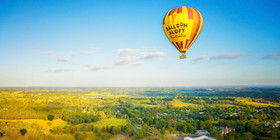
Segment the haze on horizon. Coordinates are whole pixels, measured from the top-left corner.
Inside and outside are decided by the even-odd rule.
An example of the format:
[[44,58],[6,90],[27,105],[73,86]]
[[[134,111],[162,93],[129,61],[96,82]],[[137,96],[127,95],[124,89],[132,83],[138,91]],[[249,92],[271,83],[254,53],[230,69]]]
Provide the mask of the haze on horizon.
[[[186,2],[170,0],[163,1],[159,0],[149,1],[133,0],[80,1],[17,1],[1,0],[0,8],[0,87],[24,87],[28,86],[43,87],[118,87],[197,86],[244,85],[280,85],[280,16],[279,1],[252,0],[244,1],[202,0],[198,1],[190,0]],[[179,59],[179,53],[166,38],[162,29],[162,20],[167,11],[178,6],[189,6],[199,10],[203,16],[204,24],[200,35],[187,53],[188,58],[184,60]]]

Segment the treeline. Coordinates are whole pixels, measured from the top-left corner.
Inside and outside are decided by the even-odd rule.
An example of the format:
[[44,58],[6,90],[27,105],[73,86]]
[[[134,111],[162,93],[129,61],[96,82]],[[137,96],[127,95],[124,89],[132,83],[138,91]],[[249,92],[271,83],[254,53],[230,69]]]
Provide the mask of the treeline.
[[110,126],[98,127],[93,124],[78,124],[80,125],[76,125],[61,127],[54,127],[54,128],[50,130],[53,134],[73,134],[77,132],[88,132],[92,131],[93,132],[98,136],[99,136],[103,133],[120,134],[124,133],[126,134],[130,134],[134,132],[135,130],[131,124],[127,124],[123,126]]

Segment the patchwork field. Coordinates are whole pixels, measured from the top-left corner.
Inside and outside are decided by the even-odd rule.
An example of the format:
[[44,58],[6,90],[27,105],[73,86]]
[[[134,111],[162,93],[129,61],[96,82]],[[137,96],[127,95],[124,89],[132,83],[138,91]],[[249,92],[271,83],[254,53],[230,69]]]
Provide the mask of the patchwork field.
[[50,132],[49,130],[53,128],[54,127],[59,127],[57,126],[63,127],[67,125],[67,122],[62,120],[63,119],[56,119],[52,121],[39,119],[29,119],[13,120],[8,120],[0,119],[0,121],[4,121],[8,122],[6,121],[14,122],[21,121],[25,123],[27,123],[31,125],[32,124],[38,124],[43,129],[44,133],[49,134]]
[[182,100],[175,99],[170,102],[172,106],[177,107],[190,107],[188,106],[194,107],[198,107],[200,106],[192,103],[187,103],[180,101]]
[[90,124],[94,124],[93,125],[100,128],[108,126],[123,126],[130,123],[129,120],[124,119],[110,118],[111,119],[106,119],[96,122]]
[[278,105],[268,104],[264,103],[252,102],[245,102],[244,104],[256,106],[261,106],[266,107],[270,106],[274,107],[278,107]]
[[61,135],[54,135],[55,140],[75,140],[75,139],[72,135],[68,134],[63,134]]
[[139,106],[147,108],[160,107],[160,104],[152,104],[152,102],[151,101],[147,99],[142,99],[144,100],[134,100],[132,101],[134,106]]

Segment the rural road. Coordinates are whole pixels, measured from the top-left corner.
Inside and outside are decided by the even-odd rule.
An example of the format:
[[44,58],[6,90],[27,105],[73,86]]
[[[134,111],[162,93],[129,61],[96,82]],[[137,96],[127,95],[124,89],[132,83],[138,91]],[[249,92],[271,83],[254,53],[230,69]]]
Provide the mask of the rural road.
[[[135,125],[130,117],[129,118],[129,119],[135,130],[135,132],[134,133],[140,130],[135,126]],[[116,140],[123,138],[127,136],[129,136],[129,134],[125,134],[116,138],[113,139]],[[127,110],[124,110],[125,114],[129,116],[126,111]]]

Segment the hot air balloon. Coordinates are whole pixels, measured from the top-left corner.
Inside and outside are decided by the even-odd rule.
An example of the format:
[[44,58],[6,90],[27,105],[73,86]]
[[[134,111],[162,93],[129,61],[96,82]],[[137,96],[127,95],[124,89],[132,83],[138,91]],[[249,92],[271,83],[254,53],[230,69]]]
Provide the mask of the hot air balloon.
[[199,11],[195,9],[190,7],[182,6],[183,7],[178,7],[171,10],[166,14],[163,20],[163,29],[165,33],[165,34],[169,40],[176,48],[181,54],[180,59],[183,59],[187,57],[185,54],[190,47],[194,42],[198,36],[202,28],[203,24],[203,19]]

